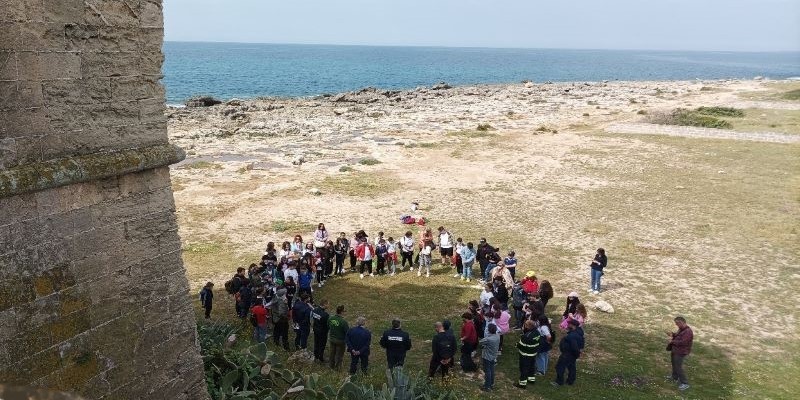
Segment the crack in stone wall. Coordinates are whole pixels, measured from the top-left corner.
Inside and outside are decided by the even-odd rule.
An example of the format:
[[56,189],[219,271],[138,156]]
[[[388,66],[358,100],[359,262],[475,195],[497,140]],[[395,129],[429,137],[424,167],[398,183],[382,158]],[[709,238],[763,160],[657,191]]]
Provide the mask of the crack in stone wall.
[[161,77],[163,25],[161,0],[0,0],[0,383],[44,387],[71,392],[89,398],[207,399],[192,309],[182,260],[168,165],[182,159],[182,151],[168,144]]

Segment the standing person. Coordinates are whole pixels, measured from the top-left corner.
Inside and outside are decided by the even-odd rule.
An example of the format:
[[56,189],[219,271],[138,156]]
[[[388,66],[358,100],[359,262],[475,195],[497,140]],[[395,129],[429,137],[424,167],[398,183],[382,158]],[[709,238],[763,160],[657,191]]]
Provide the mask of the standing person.
[[438,238],[439,242],[440,255],[443,257],[441,263],[445,266],[451,266],[452,262],[453,252],[453,239],[451,234],[442,225],[438,229],[439,234]]
[[204,310],[204,318],[209,320],[213,305],[213,286],[214,286],[213,282],[207,282],[203,289],[200,292],[200,301],[201,305]]
[[292,316],[296,329],[295,346],[295,350],[306,350],[308,339],[310,332],[310,321],[311,307],[308,303],[309,295],[303,292],[295,303],[292,309]]
[[454,251],[454,255],[453,257],[456,269],[456,273],[452,276],[455,278],[458,278],[462,276],[463,270],[463,263],[461,255],[463,250],[462,249],[466,246],[463,241],[463,239],[459,237],[456,240]]
[[325,281],[333,274],[334,261],[335,257],[335,246],[333,242],[329,240],[326,244],[325,249],[323,260],[323,264],[324,268],[323,270],[324,274],[322,284],[324,285]]
[[368,242],[367,238],[363,238],[359,244],[356,249],[356,257],[360,263],[359,268],[360,278],[363,280],[365,268],[368,272],[369,276],[374,276],[372,269],[372,260],[375,254],[375,251],[372,245]]
[[247,317],[248,312],[251,305],[253,294],[252,290],[248,284],[242,284],[237,295],[237,308],[239,311],[239,317],[243,318]]
[[430,277],[430,273],[432,258],[432,244],[424,241],[423,246],[418,255],[420,259],[419,263],[419,267],[418,271],[417,276],[421,276],[423,269],[427,270],[426,271],[426,277]]
[[605,250],[602,248],[598,248],[595,256],[590,265],[591,279],[591,286],[589,291],[596,295],[600,293],[601,278],[603,274],[603,270],[607,264],[607,258],[605,254]]
[[[293,307],[295,298],[297,293],[297,286],[295,278],[291,275],[287,275],[283,285],[286,291],[287,304],[290,309]],[[296,275],[296,270],[291,269],[291,271],[294,271]],[[289,269],[287,269],[287,272],[290,271]]]
[[311,314],[311,318],[313,322],[314,338],[314,358],[321,363],[325,363],[324,356],[325,348],[327,343],[329,324],[329,314],[326,309],[328,303],[326,299],[322,299],[316,308],[314,308]]
[[493,285],[490,283],[488,283],[484,285],[484,290],[480,295],[479,300],[480,298],[480,304],[482,307],[486,307],[490,305],[491,304],[491,300],[494,296],[493,291]]
[[515,252],[513,250],[509,252],[507,256],[503,261],[504,264],[511,274],[512,280],[515,279],[515,272],[517,264],[517,260],[515,256]]
[[491,282],[493,289],[493,297],[499,301],[503,309],[508,309],[509,291],[503,281],[502,277],[496,276]]
[[577,305],[580,304],[580,300],[578,296],[577,292],[573,291],[569,293],[567,300],[565,310],[562,315],[563,319],[567,319],[571,317],[571,315],[577,313]]
[[546,308],[548,301],[553,298],[554,292],[552,286],[548,280],[542,280],[539,290],[540,297],[543,304],[543,308]]
[[291,244],[290,245],[290,249],[294,255],[295,258],[298,259],[301,257],[305,249],[305,245],[304,245],[302,235],[295,235]]
[[489,263],[489,255],[494,252],[494,248],[486,242],[486,238],[481,238],[477,250],[477,258],[480,268],[481,275],[481,279],[485,279],[485,274],[487,267]]
[[306,294],[310,298],[312,294],[312,287],[314,276],[308,268],[302,267],[299,274],[298,283],[298,294],[301,295]]
[[536,327],[535,322],[531,320],[526,320],[523,326],[523,331],[517,344],[517,348],[519,353],[519,365],[520,377],[518,383],[514,385],[519,388],[525,389],[529,383],[535,384],[535,371],[536,373],[535,362],[540,345],[540,334]]
[[387,368],[391,369],[395,367],[403,367],[407,351],[411,349],[411,342],[409,334],[405,332],[401,329],[401,322],[398,318],[393,319],[391,329],[384,331],[379,343],[386,350],[387,362]]
[[237,316],[241,317],[244,311],[246,314],[246,309],[243,311],[241,309],[241,303],[239,299],[239,293],[241,288],[249,283],[245,275],[245,268],[239,266],[236,273],[230,280],[225,283],[225,288],[228,293],[234,297],[235,308]]
[[385,267],[387,259],[388,247],[385,239],[381,237],[378,242],[379,243],[375,246],[375,250],[377,261],[377,272],[380,276],[385,274]]
[[334,248],[335,258],[335,274],[339,275],[344,274],[344,260],[349,251],[349,242],[344,232],[341,232],[339,236],[336,241]]
[[579,331],[578,321],[570,319],[568,325],[568,333],[561,340],[559,347],[561,353],[556,364],[556,379],[552,384],[555,386],[560,386],[564,384],[564,371],[568,370],[568,376],[566,382],[567,385],[573,385],[576,379],[576,364],[577,360],[580,356],[584,341],[583,337]]
[[352,237],[349,241],[349,254],[350,272],[356,272],[357,257],[355,253],[356,248],[360,243],[358,236],[358,232],[354,232]]
[[328,319],[328,323],[331,347],[329,357],[330,367],[335,370],[337,370],[341,367],[345,350],[345,342],[346,334],[349,329],[348,323],[343,317],[345,310],[345,305],[339,305],[336,309],[336,314]]
[[461,367],[464,372],[472,372],[476,371],[477,367],[472,359],[472,352],[477,349],[478,339],[477,331],[471,313],[465,312],[462,316],[462,320],[463,324],[461,329],[460,338],[462,344],[461,351]]
[[388,269],[391,271],[390,276],[394,276],[396,273],[398,257],[397,256],[397,244],[394,239],[394,238],[390,236],[386,245],[387,247],[387,253],[386,260]]
[[258,297],[256,303],[251,307],[250,311],[255,322],[254,329],[254,341],[261,343],[265,342],[267,333],[267,311],[263,304],[263,298]]
[[515,323],[514,330],[521,330],[525,317],[525,313],[522,308],[525,306],[527,299],[521,283],[522,282],[517,281],[512,288],[511,295],[512,307],[514,311]]
[[329,233],[325,227],[324,223],[319,223],[317,228],[314,233],[314,242],[313,244],[315,248],[319,248],[325,246],[329,239]]
[[429,368],[429,378],[433,378],[437,370],[441,369],[443,381],[447,374],[457,347],[454,336],[446,332],[442,322],[435,322],[436,335],[432,338],[432,355]]
[[493,281],[500,278],[508,293],[511,293],[514,285],[514,279],[510,270],[507,268],[503,262],[499,262],[492,272],[490,279]]
[[554,333],[552,330],[549,319],[544,315],[540,315],[538,322],[538,329],[540,336],[540,347],[535,359],[536,367],[536,374],[542,376],[546,374],[549,362],[549,352],[552,348],[552,345],[554,341]]
[[349,371],[350,375],[355,375],[359,362],[363,373],[367,374],[371,340],[371,332],[365,328],[366,319],[362,316],[359,316],[356,321],[356,326],[348,330],[345,338],[347,350],[351,355],[351,362]]
[[271,312],[275,326],[274,329],[274,342],[276,345],[282,345],[285,350],[289,351],[288,338],[288,331],[289,327],[288,314],[289,309],[287,295],[287,291],[280,283],[271,304]]
[[460,257],[462,261],[463,265],[463,270],[462,281],[470,282],[472,275],[472,268],[475,261],[477,257],[477,254],[475,250],[472,242],[468,242],[462,249],[460,253]]
[[689,384],[683,367],[683,363],[686,357],[690,354],[693,342],[693,331],[688,325],[684,317],[678,316],[673,320],[678,329],[678,332],[666,332],[671,338],[667,346],[667,350],[671,352],[671,358],[672,372],[669,378],[679,383],[678,389],[682,391],[689,388]]
[[494,380],[494,373],[500,346],[500,337],[497,333],[497,326],[491,323],[487,328],[487,334],[484,338],[480,339],[480,345],[483,346],[482,355],[482,362],[485,378],[484,384],[480,389],[484,391],[489,391],[493,390]]
[[401,255],[401,262],[400,266],[402,271],[403,270],[407,262],[412,272],[414,268],[412,260],[413,260],[414,243],[413,234],[409,229],[405,234],[399,241],[400,245]]

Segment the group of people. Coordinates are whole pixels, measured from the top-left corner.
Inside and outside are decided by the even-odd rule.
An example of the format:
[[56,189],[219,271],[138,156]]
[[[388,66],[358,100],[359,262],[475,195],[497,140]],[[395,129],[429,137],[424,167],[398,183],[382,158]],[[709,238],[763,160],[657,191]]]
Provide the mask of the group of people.
[[[575,384],[576,365],[585,345],[583,326],[588,312],[575,291],[568,294],[564,311],[555,329],[544,309],[554,295],[553,286],[546,280],[539,281],[533,271],[528,271],[518,280],[516,275],[517,261],[513,250],[501,259],[498,250],[481,237],[477,246],[455,237],[444,227],[438,227],[438,237],[434,237],[431,229],[423,229],[417,241],[409,230],[397,241],[380,231],[372,242],[363,230],[355,232],[349,240],[343,232],[333,242],[323,224],[319,224],[312,243],[304,244],[301,235],[295,236],[293,242],[284,242],[278,250],[270,241],[259,264],[251,264],[248,269],[239,268],[233,278],[225,283],[225,290],[235,298],[237,316],[249,319],[254,328],[254,341],[265,342],[268,337],[268,327],[271,322],[273,342],[289,351],[289,326],[294,330],[294,349],[306,351],[313,331],[313,358],[335,369],[341,368],[345,353],[350,354],[349,374],[368,369],[372,335],[363,316],[357,317],[352,328],[345,317],[346,305],[338,305],[333,316],[329,313],[327,300],[313,301],[313,281],[321,288],[329,277],[346,273],[345,260],[349,255],[350,271],[358,270],[361,278],[378,274],[394,275],[406,269],[430,276],[432,251],[438,247],[441,264],[453,270],[453,277],[468,282],[473,279],[472,269],[476,261],[480,270],[479,280],[483,288],[477,299],[470,301],[462,315],[460,334],[456,337],[449,320],[434,323],[435,334],[431,340],[431,357],[428,374],[431,379],[439,372],[444,378],[455,365],[455,357],[460,345],[460,366],[465,373],[479,370],[475,358],[478,353],[484,376],[482,390],[493,391],[495,366],[503,351],[504,338],[513,331],[519,331],[519,338],[515,346],[519,365],[519,379],[515,386],[525,388],[548,371],[550,350],[558,345],[560,352],[555,368],[556,377],[552,385]],[[402,366],[411,347],[411,336],[403,330],[400,319],[395,318],[378,342],[386,352],[387,369]],[[683,355],[673,356],[673,378],[679,381],[682,389],[688,386],[681,366],[686,353],[685,334],[678,332],[675,349]],[[591,263],[591,293],[598,293],[603,269],[607,263],[604,249],[600,248]],[[213,283],[209,282],[200,295],[206,318],[210,316],[213,300]]]

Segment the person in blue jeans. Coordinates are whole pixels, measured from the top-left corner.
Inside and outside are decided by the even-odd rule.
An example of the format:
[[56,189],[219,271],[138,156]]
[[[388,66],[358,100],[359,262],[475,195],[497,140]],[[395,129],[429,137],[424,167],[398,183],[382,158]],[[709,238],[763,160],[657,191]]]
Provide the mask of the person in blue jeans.
[[463,281],[470,282],[472,275],[472,268],[474,263],[476,259],[477,254],[475,250],[472,242],[468,242],[465,247],[461,247],[459,255],[461,259],[463,268],[462,269],[462,275],[461,280]]
[[494,324],[489,324],[487,328],[488,334],[482,339],[480,339],[479,344],[483,347],[481,359],[485,377],[484,384],[480,389],[484,391],[489,391],[493,390],[495,370],[496,363],[500,345],[500,335],[497,334],[497,326]]
[[603,274],[603,270],[606,266],[607,262],[607,258],[605,254],[605,250],[602,248],[598,248],[595,256],[590,265],[591,271],[591,286],[589,291],[599,295],[601,283],[601,278]]

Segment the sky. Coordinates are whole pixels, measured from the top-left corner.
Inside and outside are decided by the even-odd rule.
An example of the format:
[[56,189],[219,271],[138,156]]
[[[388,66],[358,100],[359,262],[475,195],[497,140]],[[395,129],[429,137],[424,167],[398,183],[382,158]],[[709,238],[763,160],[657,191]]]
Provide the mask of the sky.
[[800,0],[496,0],[164,0],[165,40],[177,41],[425,46],[550,48],[745,51],[800,51]]

